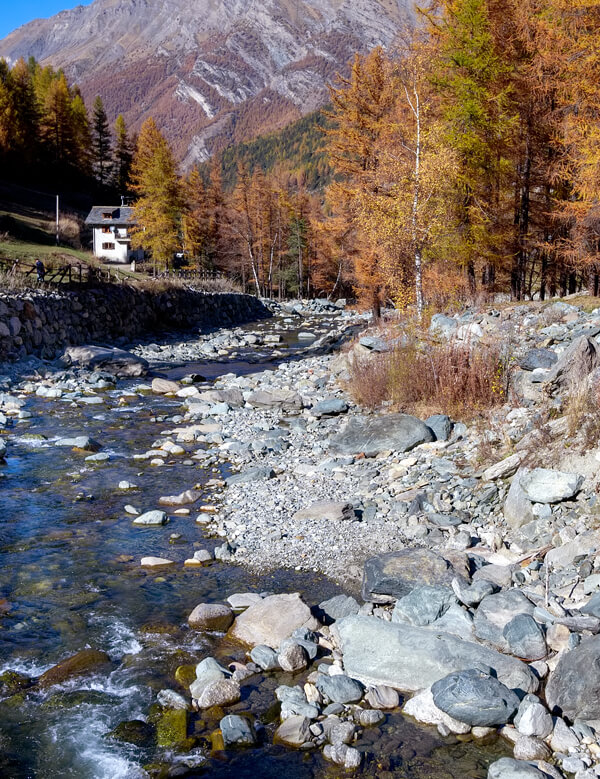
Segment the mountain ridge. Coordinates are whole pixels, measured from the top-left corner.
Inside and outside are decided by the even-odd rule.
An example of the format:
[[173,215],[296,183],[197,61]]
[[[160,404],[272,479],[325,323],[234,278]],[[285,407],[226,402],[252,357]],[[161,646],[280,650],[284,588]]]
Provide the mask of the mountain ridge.
[[271,132],[320,107],[327,99],[326,85],[338,71],[344,71],[355,51],[365,52],[377,45],[390,46],[402,28],[412,22],[412,0],[95,0],[89,5],[63,11],[47,20],[34,20],[0,40],[0,55],[11,63],[20,57],[34,56],[41,64],[62,68],[70,79],[78,84],[88,105],[100,93],[111,118],[122,112],[128,124],[136,129],[152,114],[186,168],[233,142],[243,141],[262,133]]

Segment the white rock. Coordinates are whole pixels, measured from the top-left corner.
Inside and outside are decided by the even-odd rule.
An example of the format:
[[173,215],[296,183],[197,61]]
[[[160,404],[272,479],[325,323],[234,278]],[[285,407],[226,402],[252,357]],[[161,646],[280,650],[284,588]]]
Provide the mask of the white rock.
[[434,703],[431,688],[428,688],[416,694],[408,700],[403,709],[403,713],[411,716],[418,721],[426,724],[446,726],[450,732],[457,734],[464,734],[469,733],[471,729],[469,725],[458,721],[441,711]]

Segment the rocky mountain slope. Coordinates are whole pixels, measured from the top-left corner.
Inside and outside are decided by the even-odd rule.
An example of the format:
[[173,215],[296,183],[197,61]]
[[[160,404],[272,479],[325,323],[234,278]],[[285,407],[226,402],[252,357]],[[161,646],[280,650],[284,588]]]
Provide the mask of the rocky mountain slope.
[[412,17],[412,0],[95,0],[88,6],[64,11],[47,20],[34,20],[0,41],[0,56],[12,62],[22,56],[65,69],[68,76],[79,84],[87,101],[100,93],[112,118],[122,112],[129,123],[137,127],[148,115],[153,115],[187,165],[207,158],[214,149],[231,140],[240,140],[280,127],[323,104],[326,97],[326,82],[346,66],[355,51],[364,52],[378,44],[389,46]]

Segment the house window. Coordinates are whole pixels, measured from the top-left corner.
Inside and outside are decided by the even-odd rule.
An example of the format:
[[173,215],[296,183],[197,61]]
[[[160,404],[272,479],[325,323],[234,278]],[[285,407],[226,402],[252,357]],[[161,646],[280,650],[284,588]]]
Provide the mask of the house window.
[[102,233],[107,234],[111,232],[111,231],[109,226],[103,226],[102,229]]
[[111,212],[103,212],[102,217],[104,219],[112,219],[113,217],[113,213]]
[[115,243],[113,242],[107,242],[102,244],[102,250],[109,251],[114,251],[115,249]]

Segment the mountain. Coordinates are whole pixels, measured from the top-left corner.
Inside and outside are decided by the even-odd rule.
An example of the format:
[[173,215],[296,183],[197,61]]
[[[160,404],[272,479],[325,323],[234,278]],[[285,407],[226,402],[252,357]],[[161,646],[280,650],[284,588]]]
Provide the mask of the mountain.
[[412,0],[95,0],[91,4],[64,11],[47,20],[34,20],[0,40],[0,56],[12,63],[20,57],[34,56],[42,64],[63,68],[70,80],[78,83],[88,105],[99,93],[111,118],[122,112],[129,126],[136,128],[152,114],[187,168],[231,142],[239,142],[278,129],[321,106],[327,99],[326,83],[338,72],[344,72],[355,51],[365,52],[379,44],[388,47],[413,17]]

